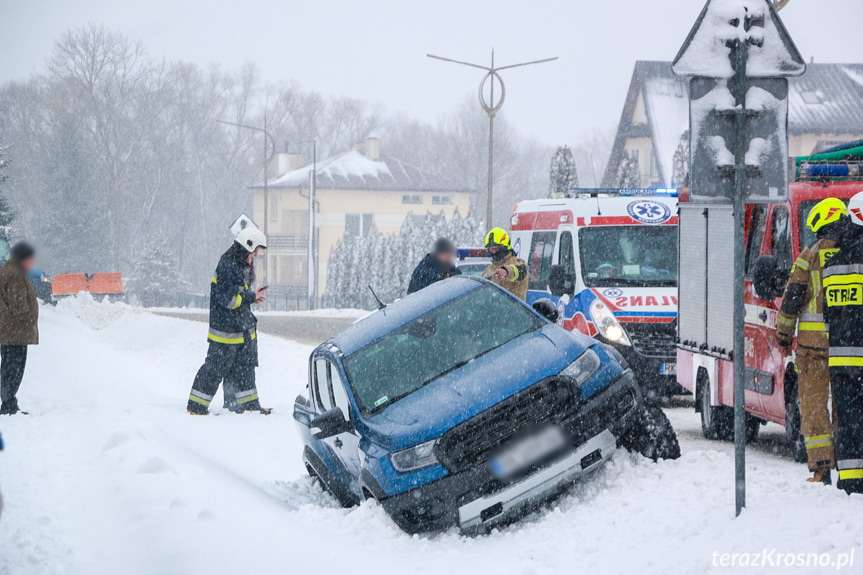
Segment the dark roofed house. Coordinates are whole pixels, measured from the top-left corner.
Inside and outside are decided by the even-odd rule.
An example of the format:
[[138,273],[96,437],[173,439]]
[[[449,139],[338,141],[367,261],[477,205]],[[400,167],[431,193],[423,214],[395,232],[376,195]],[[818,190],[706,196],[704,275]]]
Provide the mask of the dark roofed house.
[[[688,80],[673,75],[670,62],[638,61],[635,67],[611,154],[602,183],[602,187],[619,187],[621,165],[628,156],[637,163],[642,187],[680,186],[685,170],[682,161],[687,154],[689,121],[688,100]],[[789,153],[793,156],[808,155],[839,143],[863,138],[863,64],[809,64],[803,77],[789,79]]]

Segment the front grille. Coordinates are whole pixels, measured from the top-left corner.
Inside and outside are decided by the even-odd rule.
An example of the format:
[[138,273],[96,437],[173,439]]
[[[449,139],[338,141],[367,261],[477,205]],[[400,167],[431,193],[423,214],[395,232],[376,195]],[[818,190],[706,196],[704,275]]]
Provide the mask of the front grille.
[[491,452],[527,426],[542,423],[560,424],[568,416],[572,414],[576,405],[576,400],[567,382],[556,379],[549,379],[538,383],[516,394],[453,428],[442,436],[436,448],[436,454],[440,461],[452,472],[458,472],[486,462]]
[[644,357],[665,359],[676,357],[676,322],[667,324],[635,323],[628,323],[624,326],[636,352]]

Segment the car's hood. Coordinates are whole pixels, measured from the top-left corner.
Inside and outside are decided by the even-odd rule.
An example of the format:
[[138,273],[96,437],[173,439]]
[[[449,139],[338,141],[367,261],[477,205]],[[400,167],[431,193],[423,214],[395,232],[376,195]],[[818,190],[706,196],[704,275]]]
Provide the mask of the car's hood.
[[468,364],[438,379],[395,403],[366,421],[367,432],[374,440],[394,450],[413,445],[439,436],[449,429],[533,384],[562,370],[595,342],[585,336],[565,331],[550,323],[539,330],[520,337],[474,360]]

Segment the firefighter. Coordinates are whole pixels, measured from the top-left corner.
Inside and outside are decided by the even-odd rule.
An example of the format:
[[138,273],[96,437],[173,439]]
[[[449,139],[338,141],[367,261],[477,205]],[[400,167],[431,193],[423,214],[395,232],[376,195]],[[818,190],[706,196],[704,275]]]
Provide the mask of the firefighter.
[[831,484],[830,470],[835,466],[832,426],[828,404],[830,395],[828,365],[828,344],[823,315],[822,274],[826,262],[837,252],[836,243],[843,229],[847,228],[847,209],[842,199],[828,198],[818,203],[808,214],[807,225],[817,236],[817,240],[803,251],[795,262],[783,296],[777,323],[777,339],[786,357],[790,355],[792,341],[797,330],[796,365],[799,375],[798,388],[801,417],[801,426],[808,457],[808,466],[813,475],[807,481]]
[[209,347],[205,362],[196,375],[189,398],[187,407],[189,414],[206,415],[214,395],[223,379],[226,406],[233,412],[256,411],[267,414],[272,410],[261,407],[255,383],[255,369],[258,364],[256,325],[257,320],[251,310],[251,304],[264,302],[266,287],[251,289],[255,282],[253,260],[259,253],[267,248],[266,238],[260,230],[247,227],[238,234],[233,244],[222,256],[212,279],[210,292]]
[[483,277],[488,279],[507,290],[521,300],[525,300],[528,288],[528,276],[526,263],[517,257],[512,248],[509,235],[504,229],[497,227],[489,231],[484,240],[485,249],[492,261],[483,273]]
[[837,486],[849,493],[863,493],[863,191],[850,200],[848,208],[851,225],[838,242],[839,252],[831,258],[824,269],[823,278],[825,309],[825,320],[829,342],[829,371],[837,414],[837,432],[836,459],[838,474]]

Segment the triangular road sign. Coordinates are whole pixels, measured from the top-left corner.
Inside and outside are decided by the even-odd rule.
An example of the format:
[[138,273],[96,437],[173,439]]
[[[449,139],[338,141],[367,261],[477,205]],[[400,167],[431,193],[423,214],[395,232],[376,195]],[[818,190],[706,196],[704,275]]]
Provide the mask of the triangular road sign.
[[677,75],[716,78],[730,78],[735,74],[731,64],[729,43],[738,39],[748,44],[747,77],[755,78],[799,76],[804,73],[806,68],[804,61],[773,6],[769,0],[708,0],[673,63],[673,70]]

